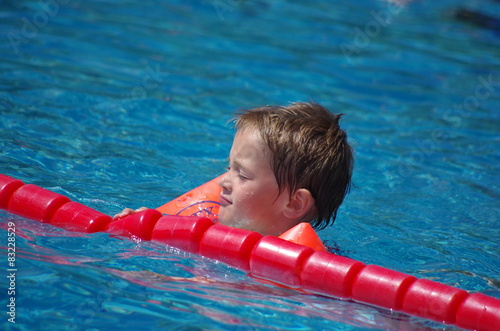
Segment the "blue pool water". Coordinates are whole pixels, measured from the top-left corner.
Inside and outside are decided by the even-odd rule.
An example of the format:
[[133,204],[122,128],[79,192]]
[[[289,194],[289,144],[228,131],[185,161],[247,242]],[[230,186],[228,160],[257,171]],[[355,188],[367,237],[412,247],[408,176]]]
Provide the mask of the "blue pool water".
[[[460,8],[500,18],[500,3],[493,1],[265,1],[218,0],[194,2],[178,1],[42,0],[32,1],[0,0],[0,173],[45,187],[111,215],[126,207],[156,207],[223,172],[234,132],[226,123],[237,109],[311,99],[345,115],[342,122],[356,151],[355,186],[342,207],[335,225],[319,233],[321,237],[348,257],[500,298],[499,164],[500,124],[500,30],[456,16]],[[89,235],[76,234],[0,211],[0,246],[7,247],[7,224],[14,221],[17,232],[16,325],[7,321],[5,301],[8,285],[5,276],[1,276],[2,328],[9,330],[151,330],[437,330],[457,328],[352,302],[312,296],[260,284],[238,270],[204,258],[150,242],[132,242],[100,233]],[[7,249],[2,249],[2,275],[7,272]],[[194,276],[207,281],[186,280]]]

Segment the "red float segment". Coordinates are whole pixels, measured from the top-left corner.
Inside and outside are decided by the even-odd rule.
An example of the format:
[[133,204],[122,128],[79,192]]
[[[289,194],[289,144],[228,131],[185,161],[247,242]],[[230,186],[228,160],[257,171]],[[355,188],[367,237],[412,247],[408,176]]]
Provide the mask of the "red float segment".
[[133,214],[109,223],[105,231],[109,233],[121,236],[126,236],[128,237],[135,236],[143,240],[151,240],[152,232],[154,227],[159,219],[162,215],[160,212],[154,209],[148,209],[141,212]]
[[50,221],[56,211],[62,206],[70,201],[70,199],[64,196],[32,184],[26,184],[17,189],[10,198],[7,207],[8,211],[21,216],[34,220],[45,223]]
[[0,174],[0,209],[7,209],[8,203],[13,193],[22,186],[25,184],[20,180],[15,179],[11,177]]
[[465,291],[460,289],[436,282],[425,279],[418,279],[409,287],[404,297],[402,311],[409,314],[444,323],[455,323],[456,316],[458,308],[469,294]]
[[215,224],[207,217],[195,217],[185,216],[165,215],[160,218],[153,229],[151,240],[161,242],[181,249],[193,253],[199,253],[200,245],[201,240],[206,230]]
[[354,281],[352,289],[352,297],[354,300],[390,309],[401,310],[403,299],[408,288],[416,279],[416,277],[374,265],[366,265],[358,274]]
[[301,288],[306,291],[313,293],[337,297],[346,299],[351,297],[353,284],[355,279],[358,274],[366,265],[362,262],[328,253],[319,251],[312,254],[304,264],[301,274]]
[[104,231],[112,220],[111,217],[77,202],[68,202],[58,209],[50,221],[50,224],[63,228],[70,231],[74,231],[90,233]]
[[458,308],[456,318],[456,325],[460,327],[473,330],[494,331],[500,330],[500,300],[494,298],[480,293],[473,293],[466,298]]
[[207,257],[219,260],[232,266],[240,269],[246,272],[250,272],[250,255],[254,247],[263,236],[256,232],[225,226],[220,224],[216,224],[208,229],[201,240],[200,247],[200,254]]
[[265,236],[256,245],[250,255],[250,272],[252,276],[268,280],[293,288],[299,288],[301,283],[300,276],[304,262],[315,252],[312,248],[300,245],[272,236]]

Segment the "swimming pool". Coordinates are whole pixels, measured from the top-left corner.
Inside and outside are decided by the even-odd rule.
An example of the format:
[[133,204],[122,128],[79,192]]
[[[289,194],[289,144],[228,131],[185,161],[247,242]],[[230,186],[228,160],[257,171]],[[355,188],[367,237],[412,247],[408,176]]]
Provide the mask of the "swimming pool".
[[[356,150],[355,187],[346,201],[334,226],[319,233],[344,256],[500,298],[499,269],[498,189],[500,77],[498,32],[453,18],[453,9],[465,7],[493,16],[499,10],[495,2],[378,2],[316,1],[306,5],[288,1],[206,1],[195,5],[182,2],[44,1],[3,1],[1,14],[0,173],[45,187],[111,215],[125,207],[157,206],[220,174],[225,166],[234,131],[226,124],[236,109],[312,99],[347,115],[342,119]],[[292,330],[345,329],[427,330],[455,328],[359,304],[306,295],[260,284],[239,271],[214,261],[148,242],[137,243],[100,233],[82,236],[0,211],[3,239],[7,243],[6,223],[13,220],[18,231],[17,324],[0,321],[8,329],[132,329],[217,330],[288,329]],[[172,279],[195,275],[216,281],[203,283]]]

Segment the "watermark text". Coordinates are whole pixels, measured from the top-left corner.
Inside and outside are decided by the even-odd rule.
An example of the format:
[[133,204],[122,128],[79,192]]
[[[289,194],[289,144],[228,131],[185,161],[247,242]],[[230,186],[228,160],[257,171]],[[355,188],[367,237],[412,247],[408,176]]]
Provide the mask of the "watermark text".
[[8,222],[7,235],[7,246],[8,250],[7,259],[7,272],[8,286],[6,290],[8,299],[7,304],[7,308],[8,322],[16,324],[16,276],[17,272],[16,263],[16,228],[14,222]]

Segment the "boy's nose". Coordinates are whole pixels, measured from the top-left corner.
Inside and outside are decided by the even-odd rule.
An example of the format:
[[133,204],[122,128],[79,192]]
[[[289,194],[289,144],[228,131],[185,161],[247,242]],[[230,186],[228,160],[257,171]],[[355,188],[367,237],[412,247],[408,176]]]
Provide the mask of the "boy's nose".
[[218,183],[219,185],[223,190],[224,191],[229,191],[230,189],[229,172],[226,172],[226,173],[222,175]]

